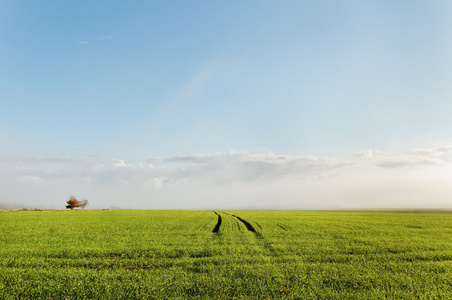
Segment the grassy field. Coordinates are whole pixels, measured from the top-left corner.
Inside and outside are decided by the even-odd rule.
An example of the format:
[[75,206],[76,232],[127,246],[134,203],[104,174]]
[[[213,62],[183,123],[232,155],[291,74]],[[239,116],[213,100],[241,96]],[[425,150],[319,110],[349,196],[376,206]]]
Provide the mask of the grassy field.
[[29,211],[0,213],[0,299],[164,299],[171,298],[188,299],[232,299],[237,298],[272,299],[452,299],[452,214],[440,213],[336,212],[200,211],[79,211],[39,212]]

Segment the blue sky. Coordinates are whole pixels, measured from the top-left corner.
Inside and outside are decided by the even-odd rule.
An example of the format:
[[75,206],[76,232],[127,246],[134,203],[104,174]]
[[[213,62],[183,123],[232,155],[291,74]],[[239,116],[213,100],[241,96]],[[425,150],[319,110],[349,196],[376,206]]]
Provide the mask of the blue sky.
[[452,87],[452,4],[448,1],[171,1],[46,1],[0,1],[0,188],[0,203],[5,207],[62,207],[69,194],[90,199],[92,208],[115,207],[145,208],[256,208],[307,209],[389,207],[452,207],[447,179],[450,175]]

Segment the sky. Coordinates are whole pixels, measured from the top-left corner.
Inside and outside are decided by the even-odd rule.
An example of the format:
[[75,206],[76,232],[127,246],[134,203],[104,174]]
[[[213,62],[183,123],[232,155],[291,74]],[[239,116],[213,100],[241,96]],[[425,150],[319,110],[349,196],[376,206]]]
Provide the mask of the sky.
[[0,0],[0,209],[41,208],[63,209],[70,195],[89,200],[90,209],[277,209],[283,210],[417,208],[452,208],[452,84],[452,1],[355,1],[271,1],[206,1],[58,1]]

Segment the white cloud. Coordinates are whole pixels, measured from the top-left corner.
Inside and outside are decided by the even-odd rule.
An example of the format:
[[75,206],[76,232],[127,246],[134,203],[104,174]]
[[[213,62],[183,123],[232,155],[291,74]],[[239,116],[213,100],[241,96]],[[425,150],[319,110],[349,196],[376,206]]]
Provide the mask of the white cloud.
[[424,156],[437,157],[445,153],[450,152],[452,151],[452,146],[444,146],[433,149],[415,149],[408,152],[414,153],[413,154],[413,155]]
[[109,40],[113,39],[113,36],[111,35],[107,35],[103,36],[100,36],[96,39],[101,40]]
[[195,180],[203,179],[215,182],[221,184],[226,184],[238,181],[248,182],[253,181],[265,181],[277,179],[282,179],[290,176],[298,178],[310,178],[312,179],[333,174],[339,169],[343,168],[353,163],[335,158],[308,156],[300,156],[278,155],[270,153],[265,154],[256,152],[236,151],[232,151],[226,154],[219,153],[212,155],[196,155],[172,157],[163,159],[151,159],[150,162],[157,166],[161,165],[167,168],[174,165],[172,169],[172,174],[175,179],[179,178]]
[[109,159],[94,155],[53,157],[35,156],[9,156],[0,161],[0,182],[3,188],[0,203],[26,203],[30,206],[61,207],[69,195],[73,194],[80,197],[90,199],[93,208],[104,208],[113,205],[123,207],[154,209],[162,208],[181,209],[235,208],[300,209],[411,207],[452,207],[448,197],[452,192],[449,180],[452,167],[446,154],[452,147],[441,147],[434,149],[410,150],[405,152],[388,154],[375,150],[368,150],[360,152],[349,158],[287,155],[260,152],[232,151],[225,153],[191,155],[162,158],[153,158],[141,163],[131,163],[118,159]]
[[154,178],[153,178],[146,181],[141,185],[146,188],[160,188],[162,186],[163,182],[164,181],[160,178],[158,177]]
[[375,155],[375,150],[369,149],[367,150],[366,150],[359,152],[354,153],[354,154],[356,157],[360,157],[369,159],[374,157]]
[[446,153],[452,151],[452,146],[443,146],[433,149],[419,149],[409,150],[403,153],[387,154],[379,152],[375,150],[367,150],[354,153],[355,157],[363,158],[373,163],[377,166],[384,168],[416,167],[419,166],[439,166],[444,164],[446,162],[440,157]]
[[114,160],[112,161],[116,161],[113,165],[116,167],[125,167],[127,166],[123,160]]
[[443,161],[439,159],[435,158],[425,158],[414,156],[402,156],[398,157],[391,157],[383,159],[377,164],[377,166],[385,168],[389,168],[410,167],[417,166],[438,165],[442,165]]

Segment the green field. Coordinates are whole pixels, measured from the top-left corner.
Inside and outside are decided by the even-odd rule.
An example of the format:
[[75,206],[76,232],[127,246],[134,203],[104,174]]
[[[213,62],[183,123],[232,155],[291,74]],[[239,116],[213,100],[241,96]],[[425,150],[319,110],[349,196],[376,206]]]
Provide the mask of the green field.
[[38,212],[0,212],[0,299],[165,299],[169,298],[228,299],[445,299],[452,299],[452,213],[336,212],[198,211],[66,211]]

